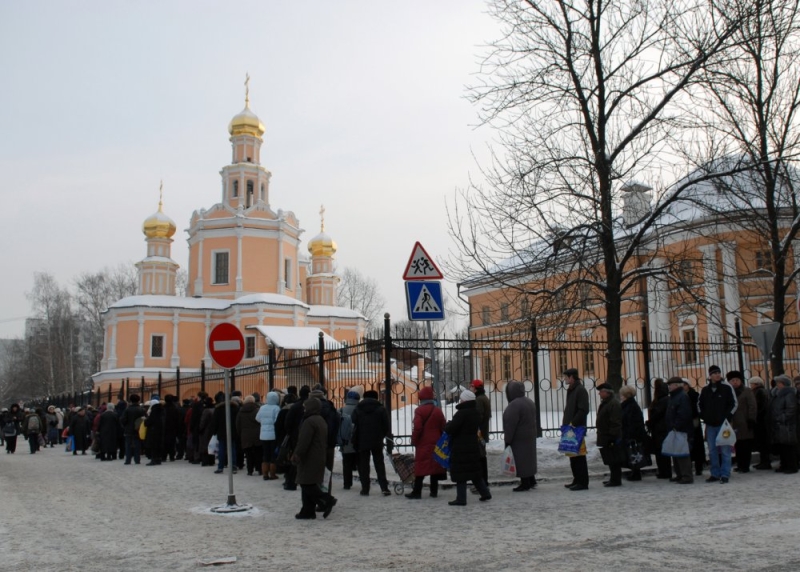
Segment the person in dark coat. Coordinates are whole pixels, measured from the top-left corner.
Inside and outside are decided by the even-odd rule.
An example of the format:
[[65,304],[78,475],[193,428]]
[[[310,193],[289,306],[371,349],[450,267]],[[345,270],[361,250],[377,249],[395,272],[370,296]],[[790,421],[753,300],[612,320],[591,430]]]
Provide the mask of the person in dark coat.
[[[285,434],[289,434],[289,445],[291,451],[296,445],[299,434],[300,426],[304,418],[304,410],[303,403],[308,399],[310,392],[310,387],[305,385],[300,388],[299,394],[299,398],[291,404],[285,417]],[[296,468],[293,463],[286,467],[285,480],[283,488],[291,491],[296,490]]]
[[415,458],[414,471],[415,479],[412,492],[405,495],[408,499],[420,499],[425,475],[430,477],[430,495],[433,499],[438,496],[438,482],[446,477],[446,470],[432,457],[435,446],[442,434],[446,423],[444,415],[435,402],[432,387],[426,386],[419,390],[419,403],[414,413],[411,443],[415,448]]
[[[694,425],[690,401],[683,388],[683,380],[679,377],[670,377],[667,383],[670,394],[666,416],[666,423],[668,430],[686,434],[688,445],[690,452],[692,446]],[[693,483],[691,455],[686,457],[672,457],[675,475],[675,481],[680,484],[689,484]]]
[[655,457],[657,468],[656,478],[660,479],[672,479],[671,459],[661,454],[663,443],[669,431],[666,424],[666,414],[669,402],[669,391],[666,383],[660,378],[656,378],[654,382],[654,392],[653,399],[648,409],[648,420],[646,424],[650,434],[652,447],[652,451]]
[[537,458],[536,437],[537,439],[536,410],[534,402],[525,395],[525,387],[522,382],[514,381],[509,381],[506,386],[505,391],[508,403],[503,415],[504,442],[506,447],[511,447],[513,453],[517,474],[520,479],[520,484],[512,490],[516,492],[528,491],[536,487]]
[[72,454],[76,456],[79,449],[82,455],[86,455],[86,450],[89,444],[89,433],[91,425],[85,409],[79,408],[76,413],[72,415],[70,423],[69,433],[74,439],[75,447]]
[[[481,418],[479,430],[485,446],[489,442],[490,421],[492,416],[490,400],[486,393],[483,381],[479,379],[473,379],[470,385],[470,389],[476,396],[476,406]],[[488,484],[488,461],[486,456],[482,456],[482,473],[484,481]]]
[[155,397],[150,400],[150,405],[147,417],[144,423],[147,428],[145,442],[145,447],[150,458],[150,462],[146,466],[157,466],[162,464],[164,449],[163,445],[164,439],[164,419],[165,417],[164,408],[160,401]]
[[703,437],[702,426],[698,408],[699,394],[695,389],[691,387],[689,381],[684,379],[683,382],[683,388],[689,400],[693,419],[693,432],[691,442],[691,458],[694,464],[695,472],[695,476],[701,476],[706,462],[705,443]]
[[[586,427],[589,408],[588,394],[580,379],[578,369],[570,368],[563,372],[564,380],[568,387],[565,407],[561,425],[569,425],[575,427]],[[585,438],[577,455],[569,455],[571,469],[573,477],[573,481],[564,486],[573,491],[588,490],[589,478],[585,442]]]
[[374,391],[366,391],[363,398],[358,404],[352,416],[352,421],[354,426],[353,437],[354,446],[359,454],[359,472],[361,483],[360,495],[368,497],[370,486],[370,458],[372,458],[380,488],[384,496],[390,496],[383,455],[384,440],[389,432],[390,425],[388,412],[378,399],[378,393]]
[[4,436],[7,455],[15,453],[18,435],[21,433],[21,423],[24,417],[17,403],[13,403],[9,406],[9,410],[2,415],[2,429]]
[[98,431],[100,446],[100,457],[101,461],[106,461],[115,460],[118,447],[118,434],[120,427],[119,419],[114,407],[108,406],[104,412],[99,417],[99,422]]
[[129,396],[130,404],[122,414],[120,419],[125,441],[125,464],[130,466],[132,458],[135,464],[140,464],[141,443],[136,428],[136,423],[138,419],[145,417],[145,410],[140,404],[141,397],[137,394],[133,394]]
[[460,401],[456,408],[456,412],[452,420],[445,425],[445,432],[450,436],[450,468],[451,478],[456,484],[456,499],[447,503],[452,506],[465,506],[467,502],[467,481],[471,480],[473,484],[479,491],[481,501],[489,501],[492,496],[481,474],[481,458],[480,445],[478,441],[478,433],[480,422],[480,415],[476,408],[475,394],[468,390],[464,390],[460,395]]
[[[216,474],[221,474],[228,463],[228,456],[231,460],[233,473],[237,473],[236,457],[237,444],[233,434],[231,434],[231,444],[232,450],[230,455],[228,455],[227,446],[227,427],[225,397],[225,393],[221,391],[215,395],[215,406],[212,421],[212,435],[216,435],[218,440],[217,467]],[[231,418],[230,423],[232,431],[235,432],[236,424],[236,419],[239,408],[236,400],[230,398],[230,412]]]
[[26,413],[22,422],[22,430],[29,444],[30,453],[35,454],[39,449],[39,437],[45,429],[44,428],[44,423],[36,411],[31,410]]
[[759,454],[759,463],[752,467],[758,470],[772,470],[771,455],[769,412],[769,403],[770,399],[769,392],[766,390],[764,381],[761,377],[755,376],[748,380],[756,402],[756,425],[754,430],[755,448]]
[[343,487],[347,491],[352,487],[353,481],[353,473],[357,470],[358,464],[358,454],[352,442],[353,432],[352,415],[360,399],[360,395],[354,391],[350,391],[346,394],[345,405],[339,410],[340,424],[340,432],[338,438],[342,459]]
[[259,409],[252,394],[244,397],[244,402],[236,418],[236,424],[235,428],[245,455],[247,475],[252,476],[254,472],[258,475],[262,475],[262,449],[260,437],[261,429],[261,423],[255,419]]
[[178,405],[176,396],[168,394],[164,398],[164,459],[165,461],[168,457],[170,461],[175,461],[177,452],[177,441],[183,429],[183,419],[181,414],[181,410]]
[[603,461],[609,468],[610,476],[609,480],[602,482],[605,487],[621,487],[621,474],[624,450],[622,444],[622,409],[614,393],[613,386],[608,383],[603,383],[595,387],[601,399],[596,418],[597,444],[600,448]]
[[[636,387],[627,385],[620,388],[620,402],[622,414],[622,435],[623,445],[632,444],[641,454],[646,455],[645,450],[646,432],[642,410],[636,400]],[[626,479],[630,481],[640,481],[642,477],[641,474],[641,466],[631,466],[626,463],[631,470]],[[644,467],[649,464],[649,459],[646,463],[643,458],[642,462]]]
[[731,424],[736,434],[736,443],[735,447],[736,457],[736,466],[733,470],[740,473],[749,473],[754,441],[754,432],[757,420],[757,405],[752,390],[744,385],[743,374],[738,371],[729,371],[725,376],[733,388],[736,395],[738,405],[733,415]]
[[797,393],[791,382],[790,378],[783,374],[775,377],[776,391],[770,403],[770,419],[772,431],[772,442],[777,445],[778,453],[780,457],[780,464],[776,472],[791,474],[798,473],[798,461],[796,448],[797,442]]
[[296,477],[296,484],[301,485],[302,499],[302,508],[294,517],[298,519],[316,519],[315,508],[317,504],[323,503],[325,519],[329,514],[334,505],[326,500],[320,489],[325,473],[327,441],[327,422],[320,416],[321,402],[315,397],[310,397],[303,401],[304,415],[292,455],[292,463],[297,466]]
[[191,408],[192,412],[189,425],[187,430],[188,438],[187,440],[193,450],[193,454],[191,460],[192,464],[199,464],[207,457],[207,449],[202,449],[201,445],[202,433],[200,424],[205,407],[206,399],[208,396],[206,392],[202,391],[197,393],[197,397]]
[[203,398],[203,409],[200,416],[200,422],[198,426],[199,436],[199,442],[200,446],[198,450],[198,454],[201,462],[201,466],[213,466],[215,463],[215,455],[207,453],[210,441],[213,435],[214,402],[211,397],[207,396]]
[[722,378],[721,368],[713,364],[709,369],[709,383],[701,390],[698,402],[698,408],[701,418],[705,424],[711,469],[711,476],[705,481],[710,482],[720,481],[723,485],[728,482],[731,474],[732,447],[728,445],[716,446],[717,438],[725,421],[731,422],[738,405],[737,399],[734,391],[730,384]]

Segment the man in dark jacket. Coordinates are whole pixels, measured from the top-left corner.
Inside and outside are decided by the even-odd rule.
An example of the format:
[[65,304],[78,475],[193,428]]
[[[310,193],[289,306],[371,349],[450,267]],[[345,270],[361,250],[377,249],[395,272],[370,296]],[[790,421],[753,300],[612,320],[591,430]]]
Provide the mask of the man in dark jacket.
[[734,390],[722,377],[721,369],[713,364],[709,369],[709,383],[702,389],[698,403],[698,408],[700,415],[706,426],[706,435],[711,463],[711,475],[705,482],[716,482],[727,483],[730,477],[732,465],[732,446],[716,446],[716,441],[722,425],[726,420],[730,422],[737,407],[737,400]]
[[771,470],[770,447],[769,412],[769,402],[770,398],[769,393],[765,388],[764,380],[761,377],[755,376],[750,378],[748,382],[755,397],[757,414],[755,432],[755,447],[759,454],[759,463],[753,467],[758,470]]
[[148,413],[144,423],[147,428],[145,440],[145,445],[146,451],[150,458],[150,462],[146,466],[160,466],[164,455],[164,422],[165,414],[163,406],[157,396],[152,396]]
[[192,406],[192,413],[188,430],[193,450],[192,464],[199,464],[207,451],[202,451],[200,446],[201,440],[200,424],[203,412],[205,408],[205,401],[208,396],[206,392],[202,391],[197,393],[197,398]]
[[[570,425],[574,427],[586,427],[589,408],[588,394],[579,378],[578,370],[574,367],[564,371],[565,382],[568,386],[566,402],[562,421],[562,425]],[[569,457],[574,481],[564,486],[573,491],[586,490],[589,482],[588,467],[586,456],[585,439],[583,440],[579,454]]]
[[683,388],[688,398],[692,414],[693,432],[690,440],[691,448],[691,458],[694,464],[695,472],[695,476],[701,476],[706,461],[705,446],[699,413],[697,405],[699,400],[699,394],[690,384],[688,380],[683,379]]
[[785,374],[775,376],[776,390],[770,403],[770,420],[772,428],[772,441],[776,445],[780,459],[780,464],[776,472],[791,474],[798,473],[798,461],[796,448],[797,444],[797,393],[791,382],[790,378]]
[[[694,438],[694,426],[690,400],[683,387],[683,380],[679,377],[672,377],[667,382],[670,396],[666,416],[667,429],[686,434],[689,452],[691,451]],[[680,484],[693,484],[692,467],[692,459],[691,455],[684,457],[672,457],[675,476],[675,481]]]
[[145,416],[145,410],[140,404],[141,397],[137,394],[129,395],[130,404],[122,414],[120,421],[123,431],[125,442],[125,465],[130,465],[132,457],[136,464],[140,464],[140,455],[141,445],[137,429],[137,420]]
[[[298,440],[300,427],[304,417],[304,403],[308,398],[310,394],[310,390],[309,386],[305,385],[300,388],[299,395],[299,399],[290,406],[285,417],[285,434],[289,435],[290,450],[294,450]],[[284,490],[296,490],[296,465],[288,465],[285,475]],[[276,421],[277,426],[280,416]]]
[[[237,473],[236,456],[237,445],[232,432],[231,436],[232,451],[228,456],[227,447],[227,429],[225,399],[225,393],[221,391],[215,395],[215,407],[212,422],[212,434],[216,435],[218,440],[218,465],[215,474],[222,474],[228,462],[228,457],[230,457],[233,473]],[[237,414],[239,409],[236,400],[230,399],[231,430],[235,432]]]
[[[488,443],[489,439],[489,428],[491,416],[491,406],[490,401],[486,393],[483,381],[479,379],[474,379],[470,385],[470,389],[476,396],[476,407],[480,415],[480,424],[479,429],[484,443]],[[483,456],[481,461],[482,465],[482,474],[484,481],[488,487],[488,468],[487,457]]]
[[614,393],[612,384],[602,383],[596,387],[601,400],[596,417],[597,443],[601,450],[601,454],[604,464],[609,465],[610,479],[602,483],[607,487],[616,487],[621,486],[622,465],[624,460],[624,450],[621,439],[622,435],[622,411],[621,406]]
[[370,456],[375,467],[379,485],[384,496],[390,495],[383,456],[384,439],[388,435],[390,427],[388,412],[378,399],[378,393],[374,391],[366,391],[363,398],[358,404],[351,417],[354,426],[353,437],[353,443],[359,455],[359,472],[361,483],[360,495],[369,496],[370,480]]

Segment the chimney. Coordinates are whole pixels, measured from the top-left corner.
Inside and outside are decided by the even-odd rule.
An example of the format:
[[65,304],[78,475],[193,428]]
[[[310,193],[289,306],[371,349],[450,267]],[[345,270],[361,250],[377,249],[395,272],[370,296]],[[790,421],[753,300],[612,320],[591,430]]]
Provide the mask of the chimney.
[[633,226],[643,220],[649,214],[651,207],[651,196],[650,192],[652,188],[642,183],[635,181],[630,181],[623,185],[621,189],[623,193],[623,223],[626,228]]

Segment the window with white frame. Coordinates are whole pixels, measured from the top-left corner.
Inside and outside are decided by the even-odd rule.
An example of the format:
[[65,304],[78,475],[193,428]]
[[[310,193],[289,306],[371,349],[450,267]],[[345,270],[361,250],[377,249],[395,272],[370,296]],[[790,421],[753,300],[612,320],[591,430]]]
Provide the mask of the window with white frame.
[[229,251],[214,251],[212,254],[213,266],[212,270],[213,284],[227,284],[229,281]]
[[526,380],[532,377],[532,355],[528,349],[526,348],[522,355],[522,368],[523,376]]
[[500,308],[500,313],[501,321],[508,321],[509,319],[509,304],[507,303],[503,303]]
[[245,336],[245,359],[250,359],[255,358],[256,354],[256,336]]
[[491,314],[489,306],[483,306],[481,310],[482,324],[485,325],[489,325],[491,322]]
[[239,184],[238,180],[234,180],[233,183],[232,193],[232,197],[235,198],[239,196]]
[[286,289],[291,290],[293,286],[292,277],[292,262],[290,258],[286,258],[284,262],[284,281]]
[[164,345],[165,335],[151,335],[151,350],[150,354],[152,358],[164,358]]
[[483,381],[490,381],[492,378],[492,365],[491,360],[487,355],[483,360]]
[[695,316],[684,316],[680,321],[680,338],[682,343],[683,363],[689,365],[698,363],[699,355],[697,343],[697,332],[696,330],[697,320]]
[[502,356],[502,378],[509,381],[512,377],[512,360],[510,355],[506,354]]

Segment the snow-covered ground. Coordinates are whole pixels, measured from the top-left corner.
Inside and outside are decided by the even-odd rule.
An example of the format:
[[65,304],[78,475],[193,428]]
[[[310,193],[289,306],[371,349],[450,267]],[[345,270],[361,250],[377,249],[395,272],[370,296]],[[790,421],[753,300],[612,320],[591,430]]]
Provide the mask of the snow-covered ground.
[[[340,476],[334,477],[334,493],[340,501],[328,520],[298,521],[294,517],[300,506],[300,492],[285,492],[278,481],[267,481],[241,473],[234,477],[237,500],[256,507],[248,515],[224,516],[209,513],[211,507],[226,503],[227,477],[184,462],[167,463],[159,467],[96,461],[92,455],[74,457],[54,448],[31,456],[22,442],[15,455],[0,454],[0,570],[46,571],[99,570],[132,571],[202,569],[199,561],[235,555],[237,562],[221,566],[222,570],[315,570],[326,571],[439,570],[443,571],[564,570],[745,570],[800,571],[800,554],[796,549],[800,528],[800,507],[794,490],[800,483],[799,476],[760,472],[734,476],[729,484],[674,485],[647,475],[643,481],[608,490],[600,484],[603,468],[594,456],[590,462],[592,479],[589,491],[571,492],[562,487],[569,473],[568,461],[554,451],[555,440],[540,441],[540,484],[534,492],[514,493],[509,486],[493,486],[493,500],[483,504],[472,494],[466,507],[448,507],[455,491],[443,490],[439,498],[410,501],[399,495],[359,497],[358,486],[343,492]],[[489,463],[496,478],[499,445],[491,447]]]

